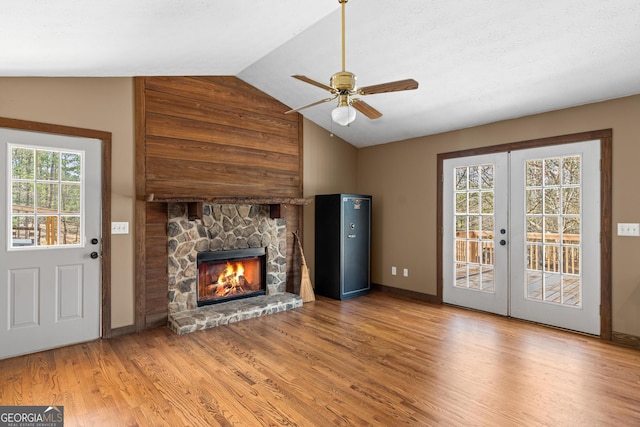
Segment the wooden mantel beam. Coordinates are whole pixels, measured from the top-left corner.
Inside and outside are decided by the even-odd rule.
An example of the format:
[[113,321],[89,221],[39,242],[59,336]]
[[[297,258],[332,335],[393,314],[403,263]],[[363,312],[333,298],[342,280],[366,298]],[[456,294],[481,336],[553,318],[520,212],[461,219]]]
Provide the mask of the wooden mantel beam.
[[219,197],[197,196],[188,196],[160,195],[151,193],[145,196],[145,201],[150,202],[179,203],[185,203],[196,202],[222,204],[246,204],[269,205],[279,204],[300,205],[307,205],[313,202],[313,198],[297,198],[275,197]]
[[187,207],[189,220],[202,219],[203,213],[203,203],[228,204],[241,204],[264,205],[269,205],[271,219],[286,217],[286,205],[306,205],[312,202],[314,198],[292,198],[270,197],[205,197],[189,196],[157,195],[152,193],[147,195],[144,199],[148,202],[169,203],[187,203]]

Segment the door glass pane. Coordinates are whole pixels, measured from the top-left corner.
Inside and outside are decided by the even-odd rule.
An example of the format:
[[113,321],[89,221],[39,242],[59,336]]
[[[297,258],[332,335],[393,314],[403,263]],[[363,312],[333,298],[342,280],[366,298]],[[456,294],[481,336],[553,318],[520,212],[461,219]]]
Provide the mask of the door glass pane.
[[455,169],[455,189],[458,190],[466,190],[467,188],[467,179],[468,181],[467,168],[465,167],[459,167]]
[[467,271],[467,263],[455,263],[455,274],[456,280],[455,287],[468,288],[467,281],[468,276]]
[[493,241],[494,231],[494,216],[484,215],[481,217],[482,223],[481,227],[482,231],[481,238],[484,240],[488,240]]
[[544,218],[544,241],[547,243],[559,243],[560,238],[559,233],[558,223],[559,217],[555,216],[548,216]]
[[494,276],[493,278],[494,271],[494,267],[484,266],[482,268],[482,291],[489,292],[493,293],[495,291],[494,286]]
[[580,187],[572,187],[568,188],[562,188],[562,213],[567,214],[580,215],[580,207],[581,203],[580,198]]
[[560,158],[549,158],[544,160],[544,186],[556,186],[560,184]]
[[580,185],[580,174],[581,164],[579,156],[572,156],[568,157],[563,157],[563,185]]
[[554,214],[560,214],[560,194],[557,188],[544,188],[544,213],[553,215]]
[[11,196],[11,201],[8,214],[11,218],[11,231],[9,248],[36,247],[52,247],[82,244],[82,225],[83,159],[83,153],[43,149],[25,146],[11,146],[10,155],[11,172],[8,184]]
[[543,180],[542,179],[542,160],[532,160],[527,163],[526,174],[526,187],[542,187]]
[[80,213],[80,200],[81,186],[78,184],[61,184],[61,212],[68,213]]
[[468,264],[468,285],[469,289],[480,290],[481,288],[481,281],[480,266],[476,264]]
[[456,261],[465,262],[467,259],[467,241],[465,240],[456,240],[456,252],[455,259]]
[[476,192],[471,192],[467,194],[468,200],[468,205],[469,213],[479,213],[480,211],[480,193]]
[[543,219],[542,216],[538,216],[526,215],[527,237],[527,242],[542,242],[542,234],[543,228],[542,223]]
[[468,166],[469,185],[469,189],[479,189],[480,187],[480,167],[478,166],[470,166],[469,168]]
[[542,214],[543,210],[542,189],[526,189],[526,210],[527,214]]
[[473,215],[468,217],[468,223],[469,237],[474,239],[478,238],[479,233],[480,229],[480,216]]
[[80,216],[60,216],[60,244],[65,245],[77,245],[81,244],[80,227]]
[[561,303],[561,275],[553,273],[544,273],[544,301],[546,302]]
[[36,196],[37,202],[36,207],[38,212],[45,213],[53,213],[57,212],[58,208],[58,204],[59,190],[58,184],[44,183],[36,183]]
[[494,241],[482,241],[482,253],[481,264],[485,266],[492,266],[494,262]]
[[11,162],[12,168],[11,173],[13,179],[25,179],[29,180],[34,178],[34,150],[29,148],[13,147],[11,150]]
[[494,211],[494,196],[493,192],[485,191],[484,190],[481,194],[481,201],[482,205],[481,212],[484,214],[492,214]]
[[564,275],[562,281],[563,279],[563,304],[566,305],[580,307],[581,305],[581,298],[580,285],[581,283],[579,277]]
[[456,238],[463,238],[467,237],[467,216],[465,215],[456,215],[455,219],[456,223],[456,235],[455,233]]
[[36,170],[36,179],[41,180],[56,181],[58,180],[59,162],[59,152],[44,150],[37,150],[36,159],[37,157]]
[[571,244],[580,245],[580,235],[581,231],[580,224],[580,217],[574,216],[564,216],[563,219],[562,235],[564,244]]
[[37,238],[38,246],[53,246],[57,245],[58,241],[58,216],[37,216]]
[[14,182],[12,186],[12,213],[34,213],[34,198],[35,192],[34,187],[34,183],[30,182]]
[[532,244],[528,243],[526,247],[527,247],[527,270],[536,271],[542,271],[543,267],[542,246],[541,244]]
[[481,189],[487,189],[492,190],[494,187],[494,165],[481,165]]
[[34,215],[12,215],[12,226],[11,247],[18,247],[35,246],[35,240]]
[[61,180],[68,182],[80,182],[81,178],[80,174],[81,172],[81,164],[82,158],[80,154],[76,153],[61,153]]
[[537,271],[526,271],[526,295],[528,299],[537,300],[542,300],[542,274]]
[[466,192],[462,193],[457,193],[456,196],[456,213],[460,213],[465,214],[468,212],[467,207],[467,196]]
[[568,156],[525,161],[526,245],[526,255],[525,294],[528,299],[549,303],[580,307],[582,298],[581,259],[581,156]]
[[494,164],[481,164],[454,168],[455,190],[455,260],[454,265],[456,281],[455,286],[461,288],[484,292],[495,293],[494,276],[494,190]]

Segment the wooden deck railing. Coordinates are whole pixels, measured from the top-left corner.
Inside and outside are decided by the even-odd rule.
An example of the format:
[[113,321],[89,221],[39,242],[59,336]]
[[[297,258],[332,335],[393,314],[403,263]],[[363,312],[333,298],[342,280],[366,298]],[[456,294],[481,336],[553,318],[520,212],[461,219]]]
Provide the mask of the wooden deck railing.
[[[543,233],[527,233],[527,269],[550,272],[562,272],[568,274],[580,274],[580,268],[580,235],[574,234],[568,234],[548,233],[544,235],[546,246],[546,254],[543,254]],[[489,265],[494,265],[494,248],[493,235],[489,233],[469,232],[457,232],[456,237],[456,262],[468,262]]]

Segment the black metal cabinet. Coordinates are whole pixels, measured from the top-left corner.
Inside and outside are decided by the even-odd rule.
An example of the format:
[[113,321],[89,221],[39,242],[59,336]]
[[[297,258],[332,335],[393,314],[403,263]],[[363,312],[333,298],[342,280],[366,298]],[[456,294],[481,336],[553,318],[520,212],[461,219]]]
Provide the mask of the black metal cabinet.
[[366,294],[370,289],[371,206],[372,202],[371,196],[351,194],[332,194],[330,195],[317,195],[315,199],[315,291],[320,295],[342,300]]

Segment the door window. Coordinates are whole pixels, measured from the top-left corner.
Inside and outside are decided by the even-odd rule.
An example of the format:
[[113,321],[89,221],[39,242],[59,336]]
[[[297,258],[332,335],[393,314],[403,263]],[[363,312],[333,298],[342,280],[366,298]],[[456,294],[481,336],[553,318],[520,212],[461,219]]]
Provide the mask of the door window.
[[454,168],[455,194],[455,287],[493,293],[495,291],[494,278],[494,164],[482,164],[480,165],[462,166]]
[[22,145],[9,145],[10,178],[8,183],[10,196],[9,211],[10,222],[9,249],[24,248],[80,246],[82,234],[83,157],[82,152],[52,150]]
[[581,156],[552,157],[525,161],[525,207],[526,265],[525,294],[527,299],[576,307],[581,307],[582,296],[581,267]]

